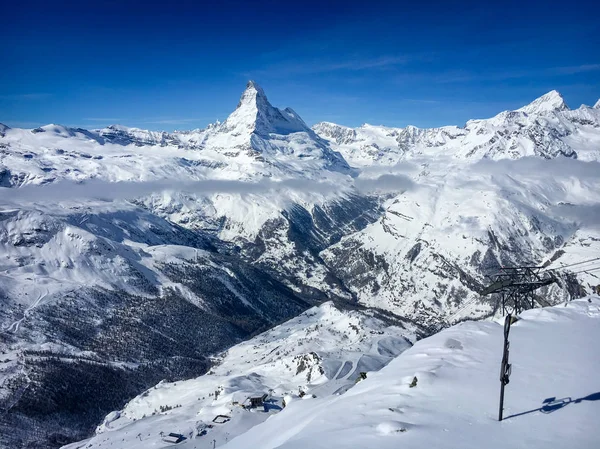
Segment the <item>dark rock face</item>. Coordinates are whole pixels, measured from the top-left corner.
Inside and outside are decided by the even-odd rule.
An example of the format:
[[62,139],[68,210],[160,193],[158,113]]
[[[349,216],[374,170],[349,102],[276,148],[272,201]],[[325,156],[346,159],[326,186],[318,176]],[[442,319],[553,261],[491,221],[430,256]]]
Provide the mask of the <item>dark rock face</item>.
[[[336,272],[321,257],[320,252],[340,241],[344,236],[361,230],[379,218],[381,211],[377,198],[356,195],[322,205],[317,205],[310,211],[299,205],[295,205],[282,212],[281,218],[266,222],[255,241],[243,241],[241,255],[247,261],[261,268],[307,299],[317,302],[328,300],[350,300],[353,296]],[[286,245],[292,248],[289,252],[282,254],[278,253],[279,248]],[[319,285],[315,288],[313,280],[319,275]],[[264,257],[272,253],[274,257]]]
[[388,275],[389,264],[383,257],[365,249],[356,241],[348,240],[341,245],[330,250],[332,255],[328,259],[328,263],[335,275],[341,279],[348,286],[352,288],[356,291],[364,289],[376,294],[380,288],[378,278]]
[[417,242],[407,253],[405,257],[405,258],[411,262],[413,262],[417,257],[421,251],[422,247],[421,242]]
[[13,186],[13,182],[12,180],[13,176],[10,170],[6,168],[2,168],[1,170],[0,168],[0,187],[11,187]]

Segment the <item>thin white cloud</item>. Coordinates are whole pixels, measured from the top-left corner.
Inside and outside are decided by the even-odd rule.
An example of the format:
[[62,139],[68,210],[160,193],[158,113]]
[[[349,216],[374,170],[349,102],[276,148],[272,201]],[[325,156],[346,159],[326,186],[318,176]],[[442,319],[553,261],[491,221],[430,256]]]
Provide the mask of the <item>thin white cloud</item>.
[[115,122],[124,121],[124,119],[120,118],[85,118],[82,120],[86,121],[95,122]]
[[206,180],[185,182],[169,180],[161,180],[146,182],[110,182],[94,179],[79,183],[64,181],[42,186],[34,186],[30,185],[19,188],[0,188],[0,202],[13,205],[24,203],[42,203],[66,201],[93,200],[109,201],[134,199],[165,191],[178,191],[198,195],[210,195],[218,193],[248,195],[274,195],[285,197],[300,193],[327,195],[349,192],[354,188],[362,193],[378,193],[392,191],[403,191],[414,187],[414,183],[403,174],[385,174],[375,178],[353,180],[349,177],[344,178],[346,182],[337,182],[302,179],[292,179],[276,181],[266,178],[256,182],[221,180]]
[[592,71],[600,71],[600,64],[585,64],[583,65],[559,67],[551,69],[554,73],[559,74],[571,74],[587,72]]
[[325,60],[311,60],[300,62],[291,62],[267,65],[257,70],[251,71],[245,74],[249,78],[266,75],[281,75],[314,74],[341,71],[361,71],[375,69],[384,69],[405,64],[409,61],[409,57],[402,55],[383,55],[375,58],[363,58],[357,57],[337,61]]
[[477,162],[472,166],[474,170],[495,175],[509,175],[515,177],[538,178],[547,179],[573,177],[580,180],[589,179],[600,181],[600,162],[594,161],[584,161],[576,159],[561,157],[550,159],[544,159],[534,156],[517,159],[503,159],[495,161],[488,159],[483,159]]
[[402,174],[384,174],[376,178],[357,178],[354,183],[357,190],[363,193],[376,193],[380,194],[385,193],[398,193],[409,190],[412,190],[415,186],[414,182],[407,176]]
[[16,94],[0,95],[0,99],[11,100],[39,100],[48,98],[53,96],[53,94],[47,93],[26,93],[22,94]]
[[144,123],[155,124],[170,124],[174,125],[178,124],[193,123],[201,121],[209,120],[206,116],[201,118],[176,118],[154,119],[148,119],[140,120]]
[[449,84],[454,83],[477,81],[500,81],[514,79],[533,77],[546,77],[575,74],[596,71],[600,71],[600,64],[584,64],[580,65],[551,67],[536,69],[497,71],[480,73],[461,70],[455,71],[450,71],[438,74],[414,74],[410,76],[421,76],[427,79],[431,79],[436,82]]

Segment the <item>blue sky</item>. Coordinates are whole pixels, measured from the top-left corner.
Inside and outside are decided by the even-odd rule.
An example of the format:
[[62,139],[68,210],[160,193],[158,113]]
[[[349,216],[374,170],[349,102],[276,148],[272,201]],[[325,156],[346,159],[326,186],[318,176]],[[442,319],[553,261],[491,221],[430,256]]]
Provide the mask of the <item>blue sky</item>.
[[150,129],[193,129],[226,117],[235,107],[248,78],[261,84],[274,106],[294,108],[310,125],[324,119],[353,127],[365,123],[399,126],[410,124],[423,127],[463,123],[468,119],[489,117],[503,110],[519,107],[550,90],[560,90],[570,107],[595,103],[600,96],[600,2],[573,0],[569,2],[531,1],[474,2],[330,1],[177,1],[33,1],[24,0],[3,4],[0,37],[4,44],[0,77],[0,122],[13,126],[32,127],[48,123],[94,128],[116,123]]

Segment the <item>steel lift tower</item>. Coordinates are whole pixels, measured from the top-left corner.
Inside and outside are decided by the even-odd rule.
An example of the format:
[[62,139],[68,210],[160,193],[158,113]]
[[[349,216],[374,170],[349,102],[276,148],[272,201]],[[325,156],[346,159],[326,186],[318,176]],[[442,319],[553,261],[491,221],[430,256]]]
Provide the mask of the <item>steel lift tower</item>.
[[[503,268],[501,272],[491,276],[491,284],[483,290],[482,295],[488,295],[496,293],[501,294],[502,314],[506,315],[504,327],[504,346],[500,374],[501,385],[499,411],[499,421],[503,420],[504,388],[509,382],[511,367],[509,361],[509,343],[508,338],[511,324],[518,314],[525,309],[534,308],[536,300],[534,292],[538,289],[556,282],[554,274],[550,272],[541,272],[543,267],[524,266],[524,267]],[[537,302],[544,306],[549,305],[538,297]],[[507,309],[512,306],[513,317],[512,313],[507,313]]]
[[[552,272],[541,272],[544,267],[530,266],[521,267],[502,268],[500,272],[491,276],[491,284],[482,291],[482,295],[488,295],[496,293],[501,294],[502,315],[506,315],[508,308],[512,306],[512,313],[516,315],[523,310],[535,307],[536,298],[533,291],[556,282],[556,278]],[[548,306],[549,304],[538,298],[537,301],[541,306]]]

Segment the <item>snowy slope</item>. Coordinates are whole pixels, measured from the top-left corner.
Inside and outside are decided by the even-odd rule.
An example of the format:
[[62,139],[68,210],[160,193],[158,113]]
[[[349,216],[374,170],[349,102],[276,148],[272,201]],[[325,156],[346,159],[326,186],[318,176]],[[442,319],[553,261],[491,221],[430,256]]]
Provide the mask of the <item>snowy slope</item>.
[[86,437],[108,411],[163,379],[176,380],[197,376],[210,368],[209,356],[306,309],[310,304],[263,271],[230,254],[227,246],[202,232],[182,228],[130,203],[89,201],[85,204],[24,206],[18,209],[4,209],[0,215],[0,411],[0,447],[53,447]]
[[[208,374],[188,381],[159,384],[129,402],[123,410],[109,414],[92,439],[66,446],[71,449],[80,448],[121,447],[134,448],[169,447],[160,439],[160,432],[182,434],[192,439],[180,447],[211,448],[213,440],[217,440],[219,446],[282,411],[284,397],[288,402],[300,400],[299,395],[302,391],[306,401],[313,401],[312,397],[328,397],[341,394],[354,386],[361,372],[375,372],[411,345],[407,338],[414,338],[414,328],[392,326],[361,312],[339,310],[329,302],[312,309],[291,320],[232,348],[218,358],[215,365]],[[241,404],[250,396],[260,396],[266,392],[270,395],[266,413],[263,409],[245,410],[233,402]],[[231,420],[224,424],[213,424],[212,420],[218,415],[227,415]],[[204,429],[208,434],[199,436]]]
[[[513,365],[510,382],[506,387],[504,422],[497,422],[499,387],[498,375],[503,336],[502,325],[490,322],[467,322],[420,341],[380,371],[369,376],[344,395],[294,402],[281,413],[221,447],[229,449],[254,447],[290,449],[297,448],[421,448],[425,447],[446,448],[558,448],[589,449],[600,445],[596,419],[600,397],[600,386],[597,375],[600,365],[595,342],[600,338],[600,297],[591,297],[551,308],[526,311],[510,331],[510,359]],[[409,386],[415,376],[418,383],[413,389]]]
[[[510,360],[513,365],[511,380],[506,388],[504,422],[497,423],[499,385],[498,374],[503,338],[502,325],[495,322],[466,322],[419,341],[410,348],[401,335],[409,335],[408,330],[386,326],[371,318],[366,319],[356,312],[342,312],[326,304],[231,349],[208,375],[175,384],[162,383],[131,401],[123,410],[109,414],[92,439],[69,445],[65,449],[106,447],[121,448],[171,447],[160,439],[160,432],[182,433],[189,439],[176,447],[192,448],[224,447],[229,449],[254,447],[275,448],[299,448],[432,447],[443,448],[520,447],[593,448],[600,442],[596,429],[595,410],[600,393],[596,375],[600,360],[594,356],[595,342],[600,336],[600,298],[595,296],[549,308],[525,311],[510,331]],[[233,403],[269,391],[271,396],[267,409],[244,410]],[[232,418],[224,424],[211,424],[217,414]],[[359,370],[367,372],[366,380],[354,382]],[[282,409],[283,396],[287,396],[288,405]],[[176,407],[171,410],[159,411],[165,405]],[[296,394],[301,390],[307,394],[301,399]],[[416,376],[416,387],[409,387]]]

